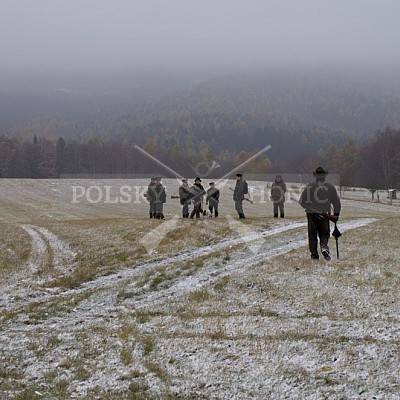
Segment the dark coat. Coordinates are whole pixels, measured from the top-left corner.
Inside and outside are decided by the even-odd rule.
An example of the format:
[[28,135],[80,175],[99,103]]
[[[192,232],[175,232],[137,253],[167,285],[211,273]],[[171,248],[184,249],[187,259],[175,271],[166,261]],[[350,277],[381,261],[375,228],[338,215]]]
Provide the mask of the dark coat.
[[246,191],[245,189],[247,186],[247,184],[244,179],[240,179],[236,181],[236,184],[234,189],[233,198],[234,201],[240,200],[244,200],[245,196],[244,195]]
[[155,202],[154,201],[154,194],[153,189],[156,183],[152,182],[148,185],[148,187],[147,191],[145,195],[147,201],[151,203]]
[[164,186],[160,183],[161,184],[156,184],[151,188],[150,195],[154,203],[166,203],[166,191]]
[[211,200],[212,201],[219,202],[220,192],[217,188],[213,187],[212,187],[207,190],[206,204],[207,203]]
[[179,191],[180,204],[183,205],[189,202],[191,197],[190,189],[187,183],[184,183],[180,186]]
[[202,183],[196,183],[190,188],[191,200],[195,203],[200,203],[203,201],[203,197],[205,193],[204,187],[200,184]]
[[287,191],[285,182],[282,180],[276,180],[272,183],[271,190],[271,201],[274,203],[280,203],[285,201],[285,195],[286,191]]
[[341,202],[334,186],[328,182],[322,181],[318,181],[316,182],[307,184],[300,197],[299,202],[305,209],[307,213],[313,214],[324,213],[331,213],[331,204],[333,207],[333,214],[339,215],[341,208]]

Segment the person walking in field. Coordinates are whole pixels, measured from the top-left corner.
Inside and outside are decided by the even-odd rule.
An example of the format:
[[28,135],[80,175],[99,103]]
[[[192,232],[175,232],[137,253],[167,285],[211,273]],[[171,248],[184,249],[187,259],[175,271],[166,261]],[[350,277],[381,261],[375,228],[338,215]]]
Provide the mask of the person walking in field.
[[243,179],[243,175],[241,173],[237,173],[236,176],[236,184],[234,189],[233,198],[233,199],[235,203],[235,209],[237,212],[239,216],[239,218],[245,218],[245,216],[243,210],[243,202],[245,198],[245,196],[244,195],[248,193],[248,186],[247,182]]
[[190,190],[190,188],[187,182],[187,179],[182,179],[182,183],[180,187],[179,188],[179,195],[180,203],[182,206],[182,217],[185,218],[189,218],[189,208],[191,195]]
[[324,180],[328,174],[322,167],[318,167],[313,174],[315,178],[315,182],[307,184],[300,197],[299,201],[300,205],[304,208],[307,214],[308,230],[308,240],[310,253],[312,259],[319,259],[318,248],[318,237],[319,237],[321,253],[326,260],[331,259],[328,243],[330,232],[329,219],[325,217],[330,214],[333,207],[333,213],[337,220],[341,210],[341,202],[334,186]]
[[214,217],[218,217],[219,214],[218,209],[219,202],[220,192],[215,186],[214,182],[210,182],[209,184],[209,188],[207,191],[206,203],[209,207],[210,215],[212,217],[214,211]]
[[191,198],[193,202],[194,207],[190,215],[190,218],[194,218],[196,214],[196,218],[200,218],[200,214],[202,213],[202,207],[203,199],[205,192],[204,188],[201,183],[201,178],[197,177],[194,184],[190,189]]
[[273,212],[274,218],[278,218],[278,212],[279,210],[280,217],[284,219],[284,208],[286,188],[286,184],[283,180],[281,175],[276,175],[275,179],[271,187],[270,198],[273,204]]

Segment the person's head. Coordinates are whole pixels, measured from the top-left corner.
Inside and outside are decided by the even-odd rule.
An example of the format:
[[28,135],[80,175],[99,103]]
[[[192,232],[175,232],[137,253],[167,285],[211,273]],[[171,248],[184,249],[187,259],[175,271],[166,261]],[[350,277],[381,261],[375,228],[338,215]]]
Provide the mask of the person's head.
[[316,181],[325,181],[325,179],[328,174],[329,173],[322,168],[323,167],[318,167],[313,173],[313,175],[316,179]]
[[213,188],[215,184],[213,183],[215,182],[210,182],[209,184],[210,188]]
[[185,184],[183,185],[187,184],[187,179],[185,178],[183,179],[182,180],[182,184]]
[[154,183],[156,181],[156,177],[151,177],[151,183]]
[[196,177],[194,182],[196,183],[194,184],[201,184],[202,181],[201,181],[200,177]]
[[277,182],[281,182],[282,180],[282,176],[280,175],[276,175],[275,180]]
[[160,184],[161,182],[161,177],[157,177],[156,176],[155,181],[156,184]]
[[238,180],[242,179],[243,175],[244,174],[238,173],[236,175],[236,180]]

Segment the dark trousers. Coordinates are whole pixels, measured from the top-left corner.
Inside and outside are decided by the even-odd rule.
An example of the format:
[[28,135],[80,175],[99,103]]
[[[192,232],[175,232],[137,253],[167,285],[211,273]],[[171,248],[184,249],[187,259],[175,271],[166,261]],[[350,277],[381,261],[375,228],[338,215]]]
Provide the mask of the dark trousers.
[[243,214],[243,199],[236,199],[235,202],[235,209],[239,215],[242,214]]
[[191,213],[190,218],[193,218],[195,214],[196,216],[196,218],[200,218],[200,215],[202,207],[202,203],[200,202],[194,202],[194,207]]
[[155,203],[154,206],[154,217],[157,219],[164,219],[163,210],[163,203]]
[[209,200],[209,210],[211,214],[214,212],[215,212],[215,217],[218,217],[218,208],[219,202],[211,198]]
[[154,216],[155,210],[155,208],[154,201],[150,201],[149,204],[149,213],[151,217]]
[[308,229],[308,235],[309,249],[312,257],[318,257],[318,238],[319,238],[321,250],[329,250],[328,246],[328,242],[330,234],[330,229],[328,220],[324,218],[320,218],[314,214],[307,213]]
[[273,209],[274,217],[278,217],[278,211],[279,209],[280,216],[283,217],[284,215],[284,202],[274,202],[273,205]]
[[182,206],[182,214],[183,218],[188,218],[189,216],[189,202],[185,202]]

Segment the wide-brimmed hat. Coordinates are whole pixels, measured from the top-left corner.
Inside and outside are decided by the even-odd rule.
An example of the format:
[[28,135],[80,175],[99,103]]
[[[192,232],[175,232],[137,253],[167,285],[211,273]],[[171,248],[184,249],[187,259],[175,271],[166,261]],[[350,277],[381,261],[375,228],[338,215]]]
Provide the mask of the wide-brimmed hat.
[[240,173],[237,173],[236,175],[237,177],[241,177],[244,175]]
[[313,172],[313,176],[316,177],[324,177],[328,175],[328,172],[323,169],[322,167],[319,167]]
[[200,181],[198,182],[202,182],[200,178],[201,177],[196,177],[195,180],[195,182]]

